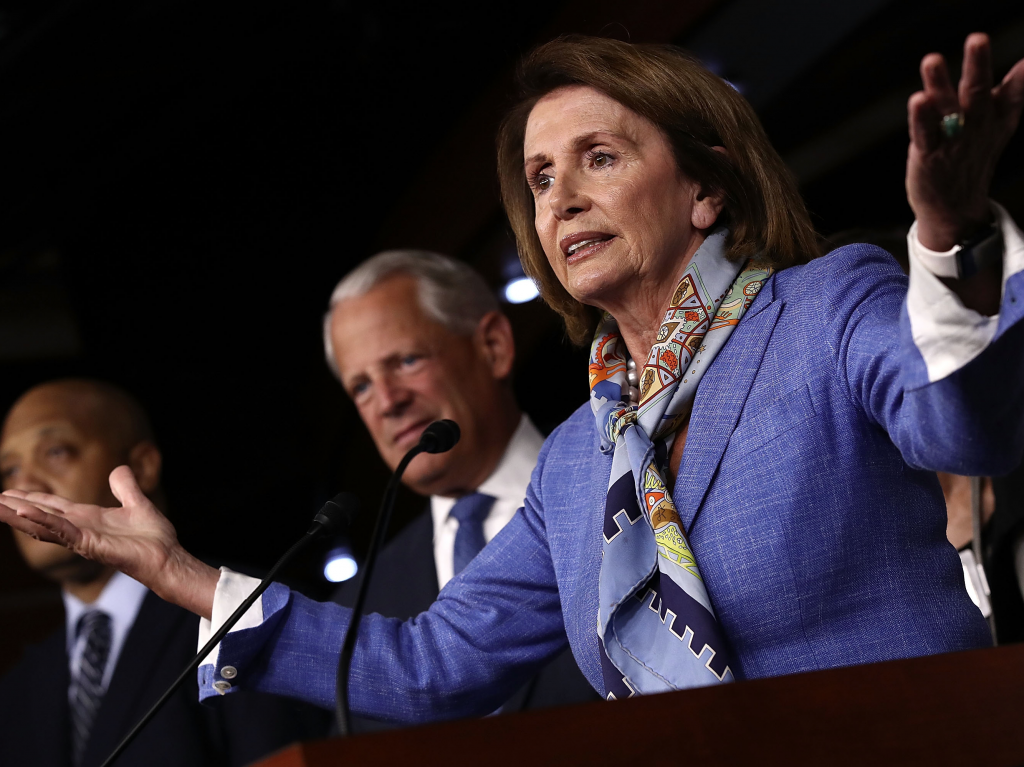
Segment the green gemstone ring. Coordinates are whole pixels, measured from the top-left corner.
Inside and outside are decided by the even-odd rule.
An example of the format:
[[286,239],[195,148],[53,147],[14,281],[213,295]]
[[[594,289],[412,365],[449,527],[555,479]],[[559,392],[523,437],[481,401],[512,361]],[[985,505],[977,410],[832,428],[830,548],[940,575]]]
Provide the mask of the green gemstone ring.
[[952,140],[958,138],[962,132],[964,124],[964,116],[960,113],[953,113],[943,116],[941,122],[941,126],[946,138]]

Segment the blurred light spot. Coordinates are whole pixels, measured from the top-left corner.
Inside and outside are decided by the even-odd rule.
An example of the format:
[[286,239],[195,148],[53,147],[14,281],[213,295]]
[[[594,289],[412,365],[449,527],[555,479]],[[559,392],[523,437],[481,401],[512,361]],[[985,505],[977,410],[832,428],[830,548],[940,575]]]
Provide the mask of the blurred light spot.
[[328,553],[324,567],[324,577],[333,584],[349,580],[358,573],[358,566],[348,547],[340,547],[332,550]]
[[539,297],[539,292],[536,285],[529,277],[523,276],[510,280],[506,285],[504,289],[504,294],[505,298],[509,303],[518,304],[527,302]]

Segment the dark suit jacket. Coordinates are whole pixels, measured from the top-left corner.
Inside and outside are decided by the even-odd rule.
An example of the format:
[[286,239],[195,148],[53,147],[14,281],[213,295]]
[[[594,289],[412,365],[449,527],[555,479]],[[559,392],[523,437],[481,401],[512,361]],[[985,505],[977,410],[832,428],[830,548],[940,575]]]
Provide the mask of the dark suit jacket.
[[[363,612],[374,613],[405,620],[425,612],[438,597],[439,589],[433,551],[433,522],[429,508],[411,522],[380,551]],[[568,648],[502,706],[501,713],[571,704],[601,699],[578,668],[571,652]],[[348,607],[354,606],[360,578],[354,578],[338,587],[333,600]],[[397,725],[353,717],[353,732],[367,732],[393,728]]]
[[1013,545],[1024,530],[1024,466],[1020,466],[1007,476],[993,478],[996,505],[994,514],[983,534],[986,575],[990,585],[998,642],[1002,644],[1024,641],[1024,596],[1021,592],[1015,567]]
[[[192,675],[117,761],[117,767],[191,767],[247,764],[292,742],[314,736],[325,728],[324,714],[310,707],[260,693],[231,694],[213,706],[199,705],[196,677]],[[82,767],[97,767],[172,682],[197,650],[198,618],[148,593],[127,636],[85,752]],[[71,767],[68,695],[69,672],[64,629],[26,651],[23,660],[0,681],[0,764],[4,767]]]

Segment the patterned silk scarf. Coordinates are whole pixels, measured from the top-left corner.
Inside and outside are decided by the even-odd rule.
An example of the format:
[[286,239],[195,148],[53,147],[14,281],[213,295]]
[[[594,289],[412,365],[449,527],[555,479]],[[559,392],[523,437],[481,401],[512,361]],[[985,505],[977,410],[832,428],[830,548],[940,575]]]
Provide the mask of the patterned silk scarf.
[[772,271],[768,268],[726,260],[727,229],[719,228],[706,238],[683,273],[639,378],[640,406],[626,403],[628,354],[614,318],[605,313],[594,338],[589,367],[592,406],[601,439],[601,452],[614,452],[604,519],[603,559],[600,573],[598,626],[604,676],[609,699],[732,681],[726,649],[708,594],[664,479],[663,466],[676,431],[689,417],[698,383]]

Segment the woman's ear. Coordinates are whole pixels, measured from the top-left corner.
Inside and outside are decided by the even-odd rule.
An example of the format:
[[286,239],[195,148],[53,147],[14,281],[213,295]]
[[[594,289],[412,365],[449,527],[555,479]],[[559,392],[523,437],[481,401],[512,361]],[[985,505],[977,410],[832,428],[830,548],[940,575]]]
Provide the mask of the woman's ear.
[[135,445],[131,450],[128,457],[128,464],[135,476],[140,489],[148,496],[159,487],[162,465],[162,456],[156,445],[149,441],[142,441]]
[[[702,188],[698,192],[691,211],[691,223],[696,229],[703,230],[708,229],[715,224],[724,206],[724,194],[718,190],[709,190]],[[716,146],[711,149],[728,157],[728,152],[725,147]]]
[[475,338],[478,351],[487,362],[495,379],[501,380],[507,378],[511,374],[515,353],[514,337],[510,321],[501,311],[490,311],[481,318],[476,331]]

